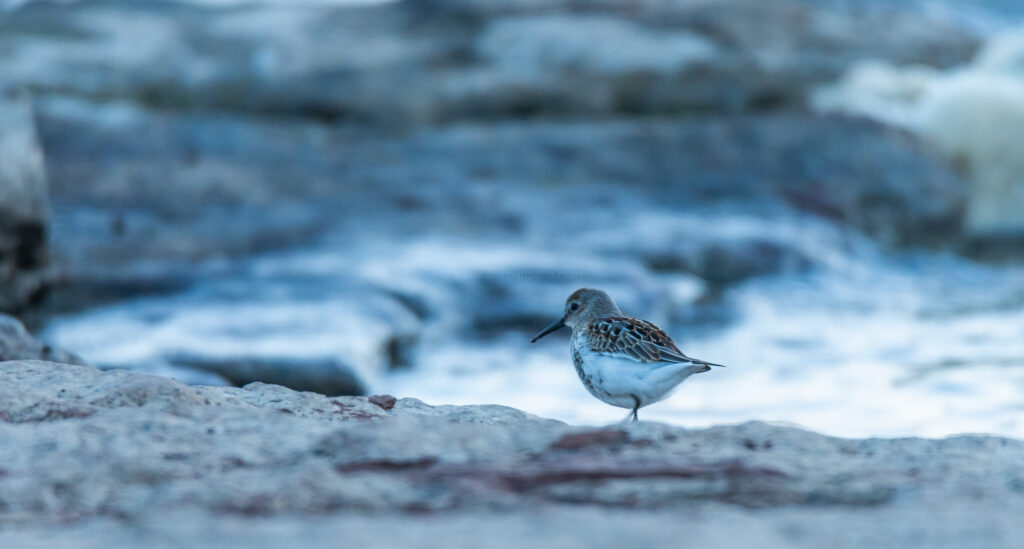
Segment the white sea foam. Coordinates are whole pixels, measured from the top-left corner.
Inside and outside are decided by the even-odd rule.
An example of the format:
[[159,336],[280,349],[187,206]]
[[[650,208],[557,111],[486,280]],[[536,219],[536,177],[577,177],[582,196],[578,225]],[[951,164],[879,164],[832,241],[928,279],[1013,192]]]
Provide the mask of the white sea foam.
[[854,66],[836,83],[817,90],[811,102],[818,110],[843,112],[866,116],[913,131],[942,151],[970,182],[967,218],[967,229],[975,235],[1024,234],[1024,164],[1024,148],[1020,136],[1024,135],[1024,28],[1004,32],[990,40],[971,63],[946,71],[920,66],[899,67],[880,61],[864,61]]

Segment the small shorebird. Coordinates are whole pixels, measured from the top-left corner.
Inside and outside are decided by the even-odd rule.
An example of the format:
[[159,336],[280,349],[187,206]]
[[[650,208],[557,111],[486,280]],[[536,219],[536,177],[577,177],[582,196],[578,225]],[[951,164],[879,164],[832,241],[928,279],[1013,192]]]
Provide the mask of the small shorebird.
[[694,374],[709,371],[711,366],[723,366],[689,357],[682,353],[667,334],[652,323],[623,314],[608,294],[600,290],[584,288],[574,292],[566,301],[564,316],[547,327],[532,339],[531,343],[565,326],[572,327],[571,349],[574,366],[579,377],[589,392],[597,398],[613,406],[630,409],[633,423],[638,421],[637,409],[662,400],[685,379]]

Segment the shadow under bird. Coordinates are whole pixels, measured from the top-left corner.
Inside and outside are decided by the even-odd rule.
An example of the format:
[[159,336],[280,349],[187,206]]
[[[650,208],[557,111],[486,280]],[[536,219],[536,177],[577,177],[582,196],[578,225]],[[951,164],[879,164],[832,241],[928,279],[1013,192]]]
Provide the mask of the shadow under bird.
[[530,342],[535,342],[546,335],[566,326],[572,327],[571,348],[572,358],[577,374],[588,391],[598,399],[613,406],[630,409],[633,423],[638,421],[638,409],[664,399],[689,376],[723,366],[686,356],[663,330],[648,321],[624,315],[609,295],[601,290],[583,288],[574,292],[566,301],[564,316],[541,331]]

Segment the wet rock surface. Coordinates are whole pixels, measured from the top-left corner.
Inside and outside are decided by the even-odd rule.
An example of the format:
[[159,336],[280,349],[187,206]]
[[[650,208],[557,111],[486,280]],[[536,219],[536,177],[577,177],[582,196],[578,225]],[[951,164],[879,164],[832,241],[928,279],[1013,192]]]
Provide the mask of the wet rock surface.
[[[36,361],[0,362],[0,464],[0,519],[14,527],[0,532],[0,541],[42,543],[76,535],[78,545],[122,540],[124,524],[147,524],[167,516],[185,517],[173,538],[211,546],[218,540],[246,540],[241,524],[297,532],[291,541],[323,544],[328,531],[342,532],[345,524],[404,524],[385,547],[408,531],[425,532],[437,527],[456,536],[467,524],[494,524],[499,547],[552,534],[552,528],[575,539],[589,539],[587,528],[542,526],[525,532],[520,525],[540,515],[578,517],[585,523],[608,520],[641,539],[656,539],[666,531],[643,526],[655,518],[672,517],[667,532],[688,525],[723,542],[736,534],[736,523],[775,532],[767,539],[780,546],[785,539],[802,546],[870,538],[893,548],[927,529],[948,533],[950,543],[981,535],[987,546],[1004,546],[1019,533],[1019,523],[1006,518],[1024,508],[1019,468],[1024,442],[995,437],[962,436],[945,439],[837,439],[794,428],[757,423],[692,430],[651,423],[593,428],[574,427],[500,406],[429,406],[415,399],[399,398],[390,409],[363,397],[327,397],[259,383],[240,388],[188,386],[160,377]],[[871,521],[870,533],[848,528],[829,529],[839,520]],[[147,528],[134,534],[151,540],[164,530]],[[271,546],[281,539],[272,534],[254,546]],[[799,516],[799,534],[786,529]]]

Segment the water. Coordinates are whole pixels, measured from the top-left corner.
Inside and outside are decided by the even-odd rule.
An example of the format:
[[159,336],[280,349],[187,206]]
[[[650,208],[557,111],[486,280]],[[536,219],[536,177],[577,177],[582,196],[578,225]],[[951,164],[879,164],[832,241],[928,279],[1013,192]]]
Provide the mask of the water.
[[[674,324],[655,303],[647,310],[626,311],[660,321],[688,354],[729,365],[689,379],[672,398],[642,410],[641,418],[693,427],[756,420],[789,423],[840,436],[937,436],[974,431],[1024,437],[1024,267],[981,265],[943,254],[885,252],[861,237],[827,229],[827,224],[810,220],[761,220],[765,232],[776,226],[776,236],[807,234],[819,244],[814,271],[753,279],[726,292],[725,301],[737,320],[721,329]],[[503,282],[537,296],[535,302],[522,304],[536,315],[558,316],[567,288],[588,285],[596,272],[641,269],[617,257],[573,256],[497,242],[455,242],[426,237],[405,242],[374,242],[357,249],[340,249],[326,238],[320,247],[276,253],[234,263],[214,262],[204,266],[200,284],[182,294],[136,299],[53,320],[44,337],[101,365],[134,368],[198,383],[216,382],[217,377],[178,368],[172,359],[177,355],[359,358],[375,392],[415,397],[436,404],[499,403],[576,424],[600,425],[624,419],[627,412],[598,402],[583,389],[569,361],[567,330],[530,345],[528,328],[485,335],[468,328],[464,318],[488,307],[465,297],[481,281],[480,273],[508,273],[526,262],[537,270],[564,260],[579,268],[579,280],[512,278]],[[395,329],[420,334],[413,367],[387,370],[375,342]],[[675,285],[682,298],[668,308],[685,308],[700,284],[683,275],[632,273],[646,285]],[[399,289],[421,297],[433,313],[424,321],[376,291]],[[718,223],[740,227],[756,224],[753,219],[723,218]]]
[[[741,310],[741,321],[713,337],[697,340],[678,338],[687,353],[730,365],[690,379],[670,399],[641,411],[642,418],[695,427],[756,419],[796,424],[839,436],[939,436],[970,431],[1024,437],[1024,281],[1018,268],[987,268],[938,257],[907,263],[867,264],[861,274],[825,273],[811,277],[766,279],[737,288],[729,297]],[[468,403],[497,402],[578,424],[601,424],[622,419],[626,413],[598,402],[585,392],[569,362],[567,338],[551,336],[536,350],[508,351],[527,347],[524,339],[516,334],[503,340],[500,350],[488,345],[443,346],[428,353],[429,368],[389,379],[388,388],[400,394],[417,394],[429,402]]]
[[[840,436],[937,436],[974,431],[1024,437],[1024,266],[990,266],[939,253],[887,252],[861,237],[814,218],[751,216],[704,211],[697,215],[665,210],[638,197],[616,197],[616,225],[594,224],[586,208],[565,211],[563,205],[585,203],[588,208],[606,208],[595,191],[554,201],[532,194],[492,203],[519,208],[537,218],[554,218],[576,239],[560,242],[536,229],[513,242],[490,236],[392,230],[354,238],[343,229],[305,247],[239,260],[210,261],[197,267],[195,285],[181,293],[134,299],[52,319],[42,336],[94,363],[171,376],[192,383],[221,383],[221,377],[181,367],[188,358],[336,359],[353,365],[369,380],[373,392],[415,397],[437,404],[499,403],[576,424],[600,425],[624,419],[626,412],[597,401],[585,391],[571,366],[565,330],[531,346],[528,338],[559,314],[566,295],[579,286],[606,288],[627,312],[660,323],[690,355],[729,365],[689,379],[670,399],[642,410],[641,418],[694,427],[755,420],[789,423]],[[664,241],[711,232],[720,240],[763,237],[809,257],[814,268],[754,279],[726,290],[721,307],[730,321],[721,325],[687,320],[695,300],[708,289],[702,281],[684,273],[651,272],[632,247],[673,248]],[[1000,28],[1024,16],[1018,1],[922,2],[956,17],[972,17],[980,33]],[[381,347],[396,339],[416,341],[403,368]],[[879,94],[879,90],[856,88],[849,97],[853,107]],[[887,112],[906,113],[908,105],[883,103]],[[349,0],[305,0],[308,4],[364,2]],[[24,0],[0,0],[0,8],[21,5]],[[235,5],[235,0],[204,0],[207,4]],[[495,287],[503,297],[501,304],[490,301]],[[492,329],[511,317],[510,330]],[[1001,173],[1024,173],[991,165]],[[870,110],[847,108],[871,116]]]

